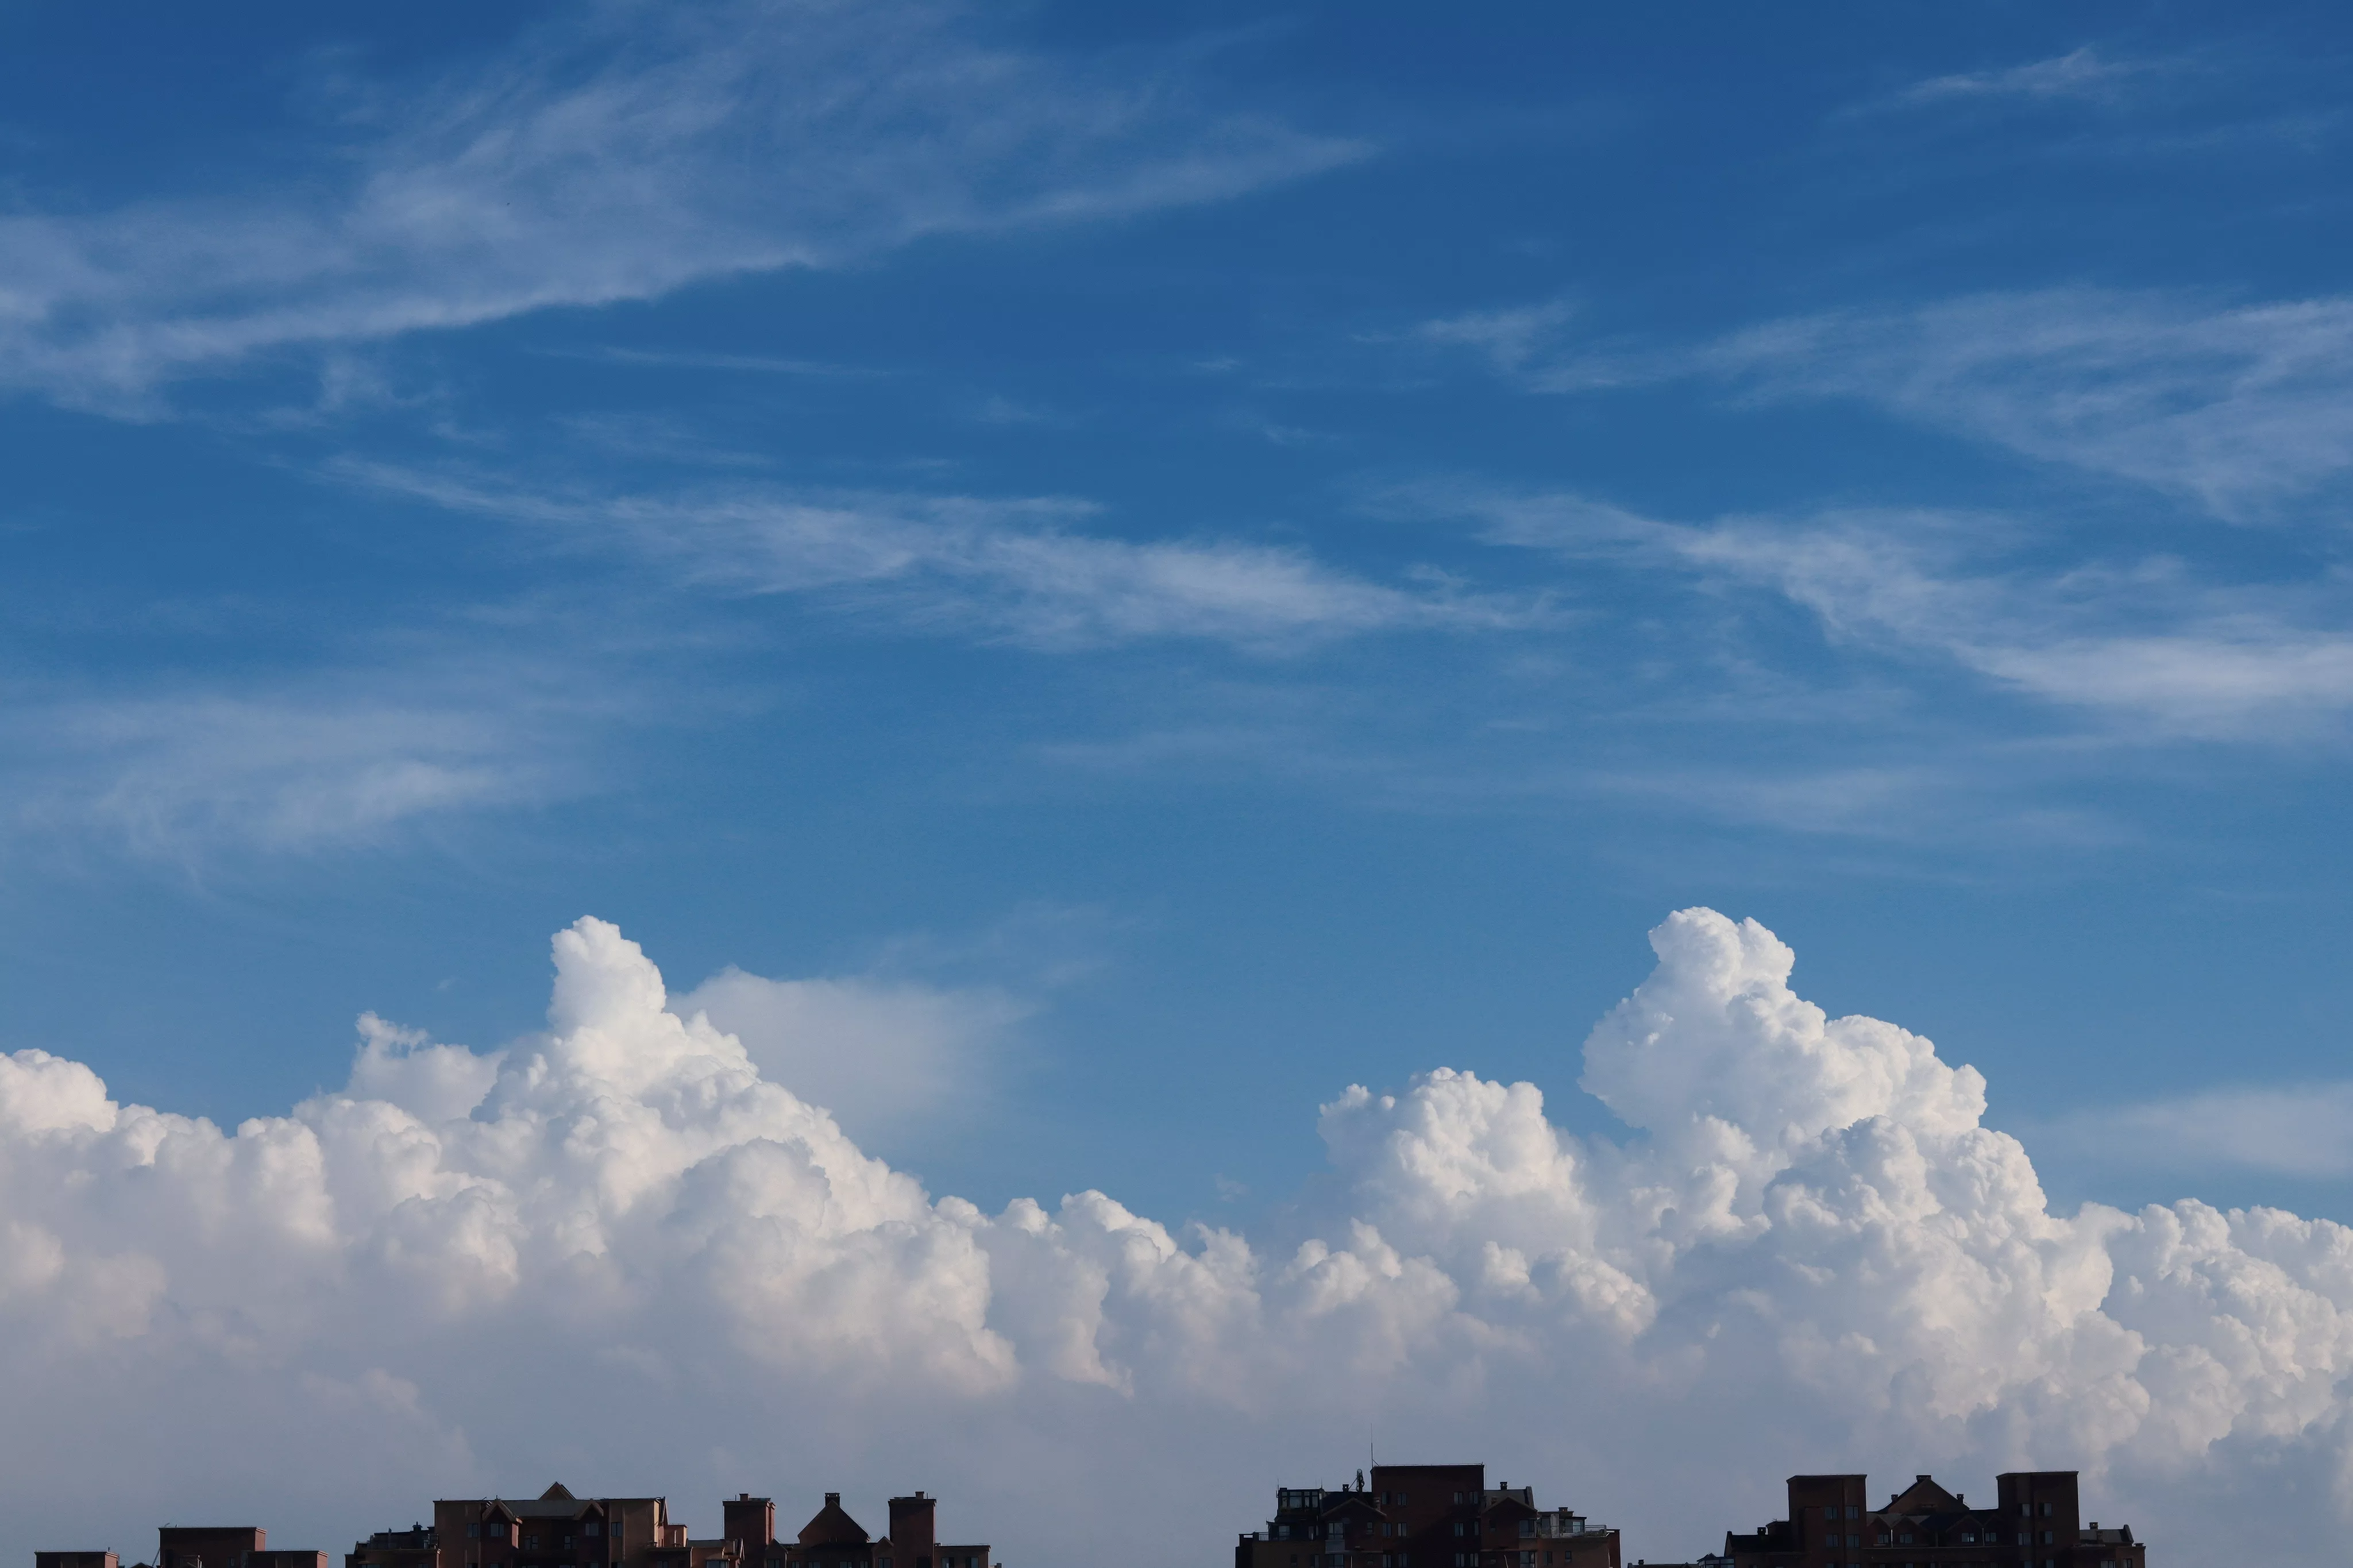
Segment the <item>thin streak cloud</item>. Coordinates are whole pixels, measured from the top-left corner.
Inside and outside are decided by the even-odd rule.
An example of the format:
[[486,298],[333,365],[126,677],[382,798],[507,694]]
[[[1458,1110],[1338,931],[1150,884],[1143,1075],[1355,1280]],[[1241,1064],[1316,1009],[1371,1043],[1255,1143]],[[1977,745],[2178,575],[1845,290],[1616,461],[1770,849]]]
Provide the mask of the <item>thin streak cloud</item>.
[[2116,101],[2129,83],[2162,68],[2153,62],[2111,58],[2087,45],[2063,55],[2005,68],[1944,75],[1922,80],[1894,96],[1894,103],[1913,106],[1994,100]]
[[165,411],[162,387],[290,353],[481,322],[535,310],[652,299],[699,280],[793,268],[828,268],[926,236],[1098,220],[1207,201],[1308,175],[1364,155],[1364,145],[1203,102],[1172,61],[1090,62],[988,45],[973,15],[949,5],[740,2],[713,7],[612,7],[532,34],[501,60],[445,80],[391,111],[310,179],[280,189],[170,197],[84,214],[20,212],[0,218],[0,384],[82,407],[142,417]]
[[1435,485],[1393,491],[1381,504],[1397,511],[1468,519],[1490,543],[1677,568],[1701,576],[1767,589],[1808,610],[1833,640],[1851,647],[1942,657],[2013,690],[2130,724],[2115,733],[2137,739],[2293,740],[2340,736],[2353,704],[2353,600],[2341,575],[2322,573],[2299,581],[2221,582],[2172,556],[2151,554],[2053,568],[2026,564],[2016,547],[2035,535],[2016,519],[1936,510],[1829,512],[1795,518],[1731,517],[1695,525],[1659,521],[1577,493],[1515,493]]
[[1744,403],[1844,399],[2029,458],[2168,492],[2227,521],[2261,521],[2338,490],[2353,469],[2353,298],[2336,295],[2234,305],[2168,294],[2082,288],[1968,295],[1899,309],[1840,310],[1767,321],[1706,342],[1683,345],[1579,337],[1570,313],[1550,303],[1436,318],[1418,330],[1419,342],[1477,353],[1497,374],[1535,394],[1582,395],[1681,380],[1712,384]]
[[998,499],[900,492],[808,491],[749,487],[681,494],[560,494],[514,489],[376,465],[346,464],[333,472],[356,484],[553,531],[578,548],[628,551],[663,564],[681,586],[733,596],[814,595],[860,616],[917,630],[965,635],[1054,651],[1170,638],[1195,638],[1272,654],[1350,636],[1404,631],[1499,632],[1541,626],[1550,614],[1543,594],[1485,594],[1429,571],[1388,584],[1337,569],[1298,549],[1217,538],[1128,540],[1079,527],[1101,518],[1100,507],[1067,497]]

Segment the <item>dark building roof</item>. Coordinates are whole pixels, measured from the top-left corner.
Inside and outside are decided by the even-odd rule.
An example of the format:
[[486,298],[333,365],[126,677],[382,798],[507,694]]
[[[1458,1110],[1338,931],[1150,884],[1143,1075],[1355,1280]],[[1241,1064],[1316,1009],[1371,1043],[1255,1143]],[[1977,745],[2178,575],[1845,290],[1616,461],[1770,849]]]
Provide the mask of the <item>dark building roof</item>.
[[1727,1532],[1723,1553],[1727,1556],[1739,1552],[1786,1552],[1794,1550],[1792,1535],[1788,1521],[1776,1521],[1753,1533]]
[[1876,1511],[1885,1513],[1936,1515],[1958,1513],[1969,1511],[1958,1497],[1946,1490],[1927,1475],[1918,1475],[1911,1486],[1892,1497],[1885,1508]]
[[579,1500],[559,1482],[553,1485],[536,1500],[492,1499],[490,1505],[504,1510],[515,1518],[581,1518],[592,1512],[602,1512],[602,1504],[596,1500]]
[[862,1545],[871,1542],[870,1534],[841,1508],[839,1492],[825,1493],[824,1506],[798,1533],[798,1543],[805,1546]]

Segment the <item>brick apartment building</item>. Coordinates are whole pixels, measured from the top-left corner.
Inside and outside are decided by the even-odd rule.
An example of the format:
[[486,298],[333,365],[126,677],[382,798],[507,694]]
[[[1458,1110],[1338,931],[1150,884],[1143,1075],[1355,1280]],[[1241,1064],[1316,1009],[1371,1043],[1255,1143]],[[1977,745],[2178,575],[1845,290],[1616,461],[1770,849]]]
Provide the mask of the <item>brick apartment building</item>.
[[534,1499],[437,1500],[433,1525],[376,1532],[346,1553],[345,1568],[993,1568],[987,1543],[939,1543],[934,1537],[935,1500],[922,1492],[889,1500],[889,1533],[876,1540],[840,1507],[839,1493],[825,1493],[824,1505],[791,1542],[777,1539],[774,1501],[744,1492],[723,1503],[721,1534],[700,1539],[670,1516],[664,1497],[578,1498],[559,1483]]
[[[268,1549],[266,1531],[259,1527],[164,1527],[160,1529],[157,1552],[152,1568],[326,1568],[327,1555],[323,1551]],[[111,1551],[36,1551],[36,1568],[120,1568],[118,1554]]]
[[1724,1553],[1734,1568],[2146,1568],[2145,1544],[2135,1540],[2130,1527],[2080,1522],[2076,1471],[2010,1472],[1996,1477],[1997,1499],[1990,1508],[1973,1508],[1924,1474],[1878,1510],[1867,1503],[1864,1474],[1798,1476],[1788,1479],[1788,1516],[1751,1533],[1727,1532]]
[[1569,1509],[1540,1510],[1530,1488],[1486,1487],[1483,1465],[1374,1466],[1369,1489],[1363,1471],[1353,1488],[1279,1488],[1275,1513],[1263,1530],[1240,1534],[1233,1568],[1620,1568],[1619,1531],[1595,1527]]

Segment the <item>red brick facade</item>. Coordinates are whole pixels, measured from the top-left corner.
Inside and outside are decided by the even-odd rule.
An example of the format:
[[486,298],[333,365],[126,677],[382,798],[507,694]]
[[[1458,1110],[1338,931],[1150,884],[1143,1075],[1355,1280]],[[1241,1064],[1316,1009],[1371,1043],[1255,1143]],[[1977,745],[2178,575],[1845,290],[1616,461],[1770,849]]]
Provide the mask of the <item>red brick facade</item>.
[[[175,1527],[162,1527],[153,1568],[327,1568],[327,1554],[318,1550],[269,1549],[265,1530],[254,1526]],[[118,1553],[111,1551],[36,1551],[36,1568],[120,1568]]]

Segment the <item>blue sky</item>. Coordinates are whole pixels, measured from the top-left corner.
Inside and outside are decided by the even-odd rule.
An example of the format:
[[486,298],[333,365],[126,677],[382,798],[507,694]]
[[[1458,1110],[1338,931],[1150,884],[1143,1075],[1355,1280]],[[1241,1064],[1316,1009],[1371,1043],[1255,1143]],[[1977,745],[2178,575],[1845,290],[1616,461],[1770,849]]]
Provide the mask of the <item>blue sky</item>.
[[[253,6],[235,29],[32,5],[6,17],[13,241],[35,311],[8,351],[12,1040],[84,1056],[127,1092],[232,1120],[331,1080],[360,1008],[488,1044],[535,1022],[543,934],[582,911],[617,919],[679,973],[867,970],[1009,988],[1036,1006],[994,1077],[1021,1140],[932,1127],[919,1169],[992,1192],[1103,1183],[1181,1210],[1215,1204],[1214,1175],[1280,1194],[1309,1168],[1296,1122],[1337,1085],[1445,1060],[1557,1082],[1565,1047],[1639,971],[1638,931],[1671,907],[1710,901],[1790,934],[1828,1005],[1903,1018],[1991,1074],[2001,1122],[2247,1083],[2336,1078],[2344,1040],[2343,740],[2353,680],[2337,513],[2353,439],[2334,265],[2344,224],[2327,14],[1852,7],[1813,23],[1496,9],[1468,27],[1410,8],[1050,7],[926,21],[845,15],[809,72],[941,71],[758,132],[764,96],[815,90],[783,64],[724,58],[725,20],[417,11],[395,30]],[[2068,1168],[2063,1188],[2120,1202],[2181,1195],[2180,1172]],[[710,95],[666,141],[631,140],[665,69]],[[803,508],[881,545],[765,542]],[[449,232],[395,234],[399,201],[449,203]],[[2229,1173],[2232,1198],[2343,1199]]]
[[1441,1066],[1537,1084],[1570,1131],[1623,1131],[1577,1087],[1584,1033],[1651,969],[1641,933],[1688,905],[1757,919],[1797,949],[1803,995],[1912,1028],[1988,1079],[1988,1123],[2021,1138],[2056,1208],[2202,1200],[2353,1219],[2346,743],[2353,659],[2344,510],[2353,458],[2343,16],[2332,7],[1848,5],[1808,9],[1406,5],[403,7],[397,12],[0,5],[0,580],[6,593],[0,1044],[87,1062],[118,1097],[235,1125],[343,1081],[361,1011],[486,1051],[541,1026],[549,933],[586,914],[617,922],[683,992],[724,971],[823,982],[879,1034],[807,1060],[861,1148],[982,1207],[1097,1187],[1165,1221],[1281,1228],[1324,1177],[1315,1108]]

